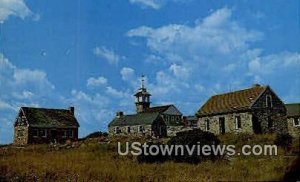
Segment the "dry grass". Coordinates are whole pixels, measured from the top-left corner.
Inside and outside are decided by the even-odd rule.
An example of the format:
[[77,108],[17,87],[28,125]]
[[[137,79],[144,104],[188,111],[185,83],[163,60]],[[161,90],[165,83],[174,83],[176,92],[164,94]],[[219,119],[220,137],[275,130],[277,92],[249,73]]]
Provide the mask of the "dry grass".
[[[28,147],[21,149],[10,147],[0,148],[0,179],[8,179],[14,181],[20,180],[21,181],[83,181],[213,181],[228,180],[233,181],[248,180],[253,181],[264,180],[279,180],[289,168],[296,157],[287,157],[283,156],[281,151],[279,156],[257,157],[252,156],[242,157],[237,157],[230,161],[221,160],[216,162],[206,161],[196,165],[181,163],[168,162],[156,164],[139,164],[134,157],[130,156],[124,157],[117,154],[115,141],[109,144],[105,143],[100,143],[96,140],[81,142],[76,148],[54,150],[45,145],[28,146]],[[273,140],[274,136],[260,136],[251,138],[251,143],[266,141],[267,143]],[[234,136],[224,136],[220,139],[239,144],[245,138]]]

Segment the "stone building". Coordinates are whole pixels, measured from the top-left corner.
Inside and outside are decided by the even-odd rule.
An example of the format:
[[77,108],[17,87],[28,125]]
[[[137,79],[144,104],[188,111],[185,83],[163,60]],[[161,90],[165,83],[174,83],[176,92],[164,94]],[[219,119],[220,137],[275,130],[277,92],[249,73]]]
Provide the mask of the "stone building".
[[109,125],[109,134],[114,135],[129,135],[144,136],[165,137],[167,136],[167,128],[165,123],[163,119],[158,112],[148,113],[139,113],[131,115],[125,115],[121,112],[118,112],[116,116],[113,120]]
[[195,116],[183,116],[183,120],[185,128],[188,128],[193,129],[198,128],[198,118]]
[[74,115],[74,107],[70,107],[69,109],[53,109],[39,108],[25,107],[21,107],[16,118],[14,125],[14,139],[13,143],[16,145],[21,145],[37,143],[48,143],[56,141],[57,142],[63,142],[67,140],[78,140],[78,132],[79,124],[77,120]]
[[295,103],[293,104],[286,104],[287,111],[287,115],[288,131],[291,136],[296,137],[300,137],[300,103]]
[[[174,135],[184,127],[182,120],[182,113],[173,105],[167,105],[152,107],[150,107],[150,100],[151,94],[147,90],[144,85],[144,79],[142,76],[142,82],[141,86],[138,90],[134,95],[135,96],[136,114],[128,115],[124,115],[123,112],[118,112],[116,116],[110,123],[108,126],[109,134],[114,135],[148,135],[157,137],[172,136]],[[138,129],[141,128],[141,130]]]
[[238,133],[242,132],[247,133],[252,133],[287,132],[286,109],[284,104],[272,89],[268,86],[262,86],[255,84],[250,88],[212,96],[197,112],[199,128],[216,134],[233,133]]

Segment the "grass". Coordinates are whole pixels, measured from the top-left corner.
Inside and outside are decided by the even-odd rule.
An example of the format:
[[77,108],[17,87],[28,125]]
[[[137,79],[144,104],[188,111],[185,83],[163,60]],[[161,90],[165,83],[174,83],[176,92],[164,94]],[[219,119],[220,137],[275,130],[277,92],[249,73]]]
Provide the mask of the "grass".
[[[125,142],[127,138],[113,138],[110,143],[104,142],[100,142],[98,138],[74,143],[75,147],[65,148],[57,150],[46,145],[34,145],[23,148],[18,148],[10,146],[0,147],[0,180],[23,181],[221,181],[240,181],[242,180],[255,181],[280,180],[290,168],[293,162],[297,158],[284,156],[281,149],[278,156],[262,156],[258,158],[254,156],[241,156],[232,158],[232,160],[206,161],[196,165],[181,163],[168,162],[151,164],[142,163],[138,163],[135,157],[131,156],[121,156],[117,155],[116,142],[120,140]],[[272,143],[275,137],[271,135],[249,136],[224,135],[219,138],[224,143],[241,145],[246,142],[255,144],[266,143]],[[299,143],[295,142],[294,145],[299,147]]]

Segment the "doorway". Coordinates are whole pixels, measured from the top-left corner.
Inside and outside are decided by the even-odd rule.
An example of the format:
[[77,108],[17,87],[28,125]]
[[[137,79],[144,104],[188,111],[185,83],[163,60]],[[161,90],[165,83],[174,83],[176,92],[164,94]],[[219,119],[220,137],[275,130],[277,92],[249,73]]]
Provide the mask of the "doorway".
[[261,134],[262,132],[261,126],[259,120],[257,116],[253,115],[252,116],[252,122],[253,132],[256,134]]
[[54,141],[58,142],[57,139],[57,130],[52,129],[50,132],[51,132],[51,142],[56,142]]

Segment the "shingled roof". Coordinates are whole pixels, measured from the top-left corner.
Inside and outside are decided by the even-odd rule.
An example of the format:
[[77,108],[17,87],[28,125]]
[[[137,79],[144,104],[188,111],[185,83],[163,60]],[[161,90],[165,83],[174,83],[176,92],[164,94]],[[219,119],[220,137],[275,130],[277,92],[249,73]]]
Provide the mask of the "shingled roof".
[[168,109],[168,108],[172,106],[173,105],[165,105],[161,106],[158,106],[149,108],[144,111],[145,113],[149,113],[154,112],[162,113]]
[[295,103],[291,104],[287,104],[285,105],[287,109],[287,116],[289,117],[300,116],[300,103]]
[[153,113],[140,113],[132,115],[125,115],[118,117],[114,118],[112,122],[109,124],[109,128],[111,126],[123,126],[130,125],[128,126],[137,125],[151,125],[154,121],[160,117],[160,114],[157,112]]
[[265,91],[268,86],[264,86],[256,85],[250,88],[236,91],[218,95],[213,96],[198,110],[197,115],[200,116],[210,115],[223,113],[232,112],[250,109],[251,105],[255,102],[260,95]]
[[29,126],[34,127],[62,127],[60,128],[69,127],[79,127],[79,124],[73,113],[68,109],[55,109],[41,108],[25,107],[21,107],[21,110],[24,114],[26,118],[29,125]]

